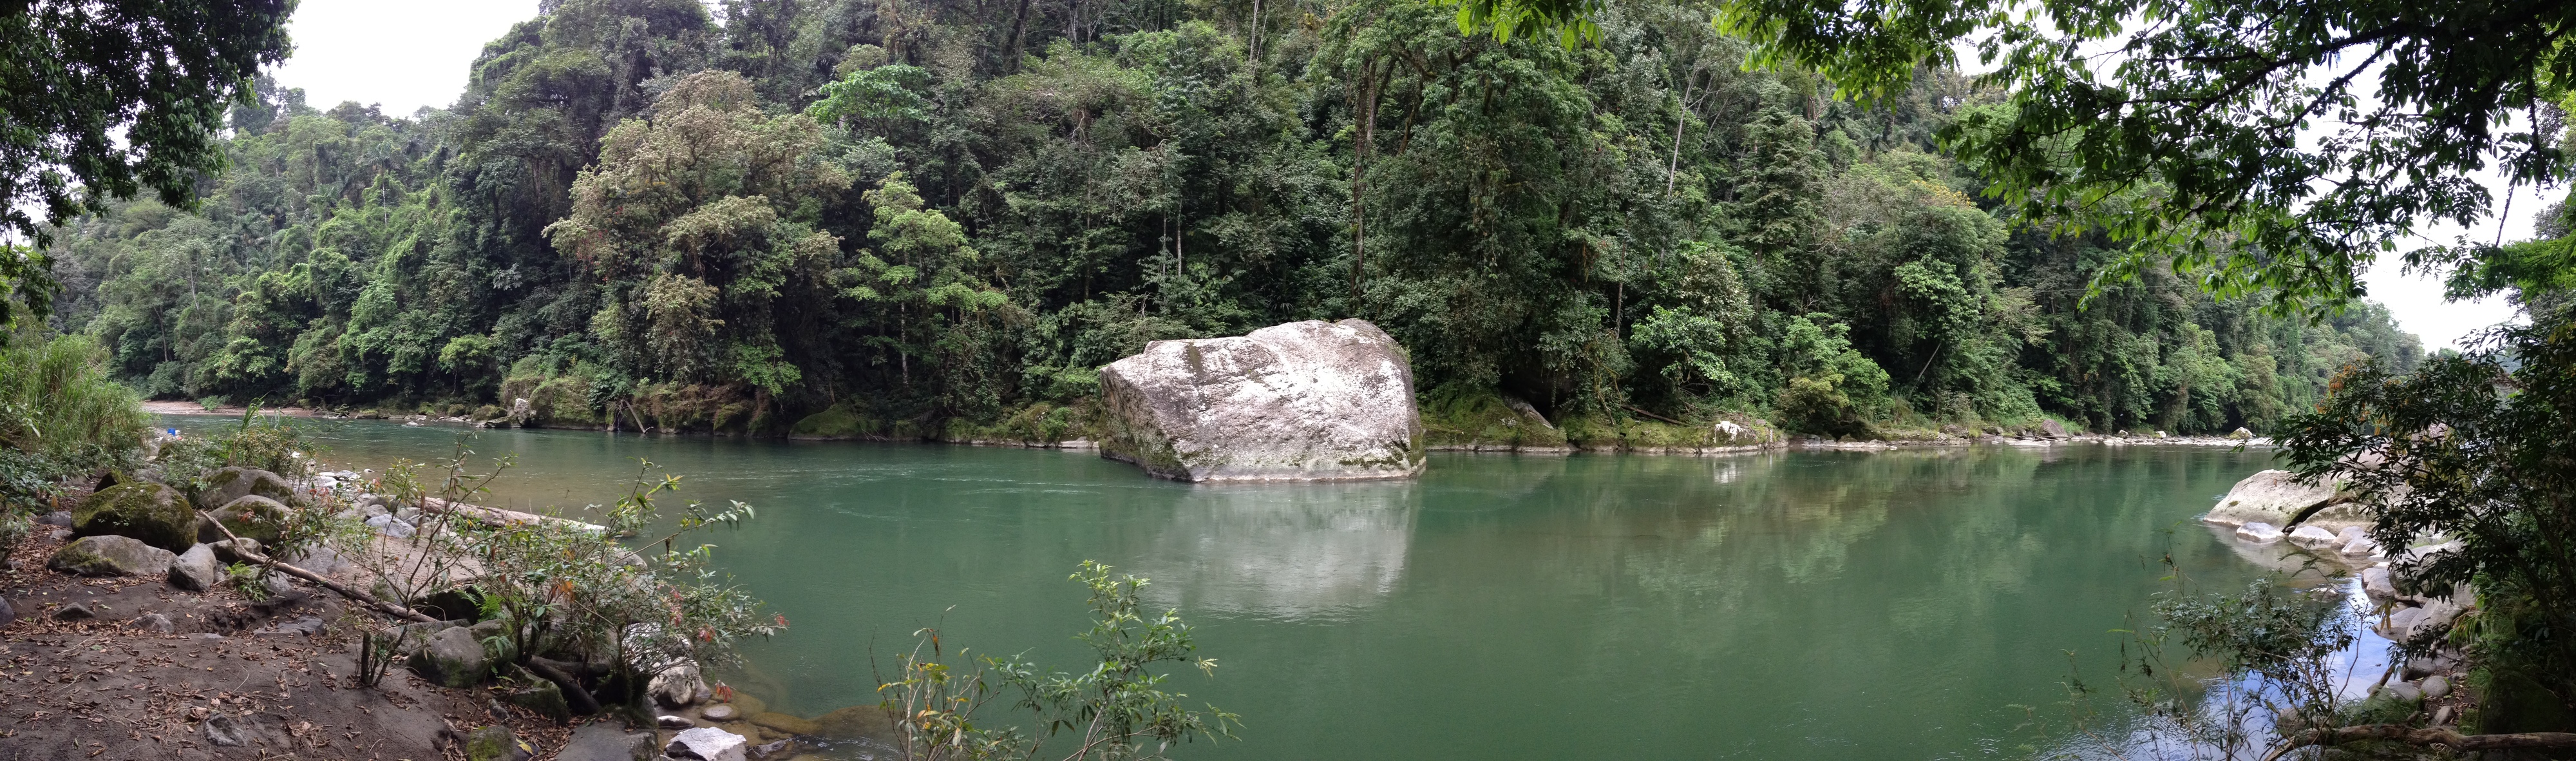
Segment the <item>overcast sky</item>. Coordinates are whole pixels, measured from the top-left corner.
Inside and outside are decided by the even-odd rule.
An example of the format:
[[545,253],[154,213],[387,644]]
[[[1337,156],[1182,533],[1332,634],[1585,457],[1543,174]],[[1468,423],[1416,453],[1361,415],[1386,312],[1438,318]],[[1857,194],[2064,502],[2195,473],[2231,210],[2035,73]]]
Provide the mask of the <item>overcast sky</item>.
[[[304,88],[311,105],[326,109],[342,101],[379,104],[387,115],[407,115],[422,107],[447,107],[463,90],[470,66],[483,44],[507,32],[513,24],[534,17],[538,0],[455,0],[433,5],[362,0],[301,0],[290,23],[296,52],[276,75],[283,86]],[[2437,280],[2401,275],[2394,260],[2383,262],[2365,276],[2370,297],[2388,305],[2404,329],[2422,336],[2427,349],[2453,346],[2466,334],[2512,317],[2512,310],[2498,299],[2475,303],[2445,303]],[[2534,213],[2545,203],[2526,189],[2513,203],[2510,217],[2502,222],[2506,241],[2529,237]],[[2463,231],[2448,226],[2424,230],[2414,244],[2450,243]],[[2491,241],[2499,228],[2492,219],[2475,236]]]

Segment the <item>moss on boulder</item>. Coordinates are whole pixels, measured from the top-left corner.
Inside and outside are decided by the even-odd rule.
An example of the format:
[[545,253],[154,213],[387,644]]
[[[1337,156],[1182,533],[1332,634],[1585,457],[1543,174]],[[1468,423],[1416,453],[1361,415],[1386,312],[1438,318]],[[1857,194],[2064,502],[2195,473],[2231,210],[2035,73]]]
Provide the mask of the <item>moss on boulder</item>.
[[294,493],[292,488],[283,477],[266,470],[236,466],[223,468],[207,477],[204,488],[197,495],[197,507],[204,509],[215,509],[229,504],[245,496],[257,495],[282,503],[291,502]]
[[194,545],[197,537],[197,516],[177,490],[162,484],[138,481],[120,484],[92,494],[73,511],[73,528],[76,536],[126,536],[165,550],[182,551]]
[[198,535],[199,541],[212,542],[238,537],[255,539],[264,545],[272,545],[278,542],[289,515],[289,509],[278,501],[262,495],[253,494],[241,497],[211,511],[208,516],[213,522],[222,524],[220,529],[211,523],[202,524]]
[[74,541],[57,550],[47,564],[53,570],[87,576],[121,576],[157,577],[167,575],[177,554],[128,537],[107,535],[85,537]]

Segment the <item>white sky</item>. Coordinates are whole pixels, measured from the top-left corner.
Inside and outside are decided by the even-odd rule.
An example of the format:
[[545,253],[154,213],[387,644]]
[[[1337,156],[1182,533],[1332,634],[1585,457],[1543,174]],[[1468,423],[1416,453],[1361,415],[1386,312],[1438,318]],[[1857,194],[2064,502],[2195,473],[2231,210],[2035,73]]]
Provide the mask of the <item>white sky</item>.
[[422,107],[447,108],[463,91],[473,62],[484,44],[505,34],[514,24],[536,17],[538,0],[445,0],[431,5],[373,0],[301,0],[289,22],[294,54],[274,73],[281,86],[305,89],[309,106],[325,110],[345,100],[380,105],[388,116],[407,116]]
[[[275,74],[282,86],[305,88],[310,105],[326,109],[344,100],[380,104],[387,115],[407,115],[422,107],[447,107],[463,91],[471,64],[483,45],[536,14],[537,0],[450,0],[431,10],[425,6],[376,0],[302,0],[289,24],[296,52]],[[2438,279],[2403,275],[2392,256],[2364,275],[2370,297],[2388,305],[2403,329],[2420,335],[2428,350],[2455,346],[2464,335],[2513,317],[2513,310],[2499,299],[2470,303],[2444,303]],[[2507,241],[2529,237],[2534,215],[2547,201],[2526,189],[2513,201],[2512,216],[2502,222]],[[2452,225],[2424,229],[2418,244],[2451,243],[2462,231]],[[2478,239],[2493,240],[2498,225],[2494,219],[2477,232]],[[1962,62],[1974,69],[1975,53],[1967,50]]]

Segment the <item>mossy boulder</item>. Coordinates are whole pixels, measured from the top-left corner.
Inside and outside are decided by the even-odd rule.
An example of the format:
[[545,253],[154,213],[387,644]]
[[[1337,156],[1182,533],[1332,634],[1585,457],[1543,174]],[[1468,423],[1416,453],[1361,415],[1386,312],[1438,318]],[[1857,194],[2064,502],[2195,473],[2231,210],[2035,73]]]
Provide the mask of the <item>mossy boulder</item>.
[[260,469],[234,466],[220,469],[206,478],[205,487],[197,494],[197,506],[202,509],[213,509],[225,506],[245,496],[258,495],[282,504],[292,501],[294,491],[285,479],[275,473]]
[[427,643],[409,659],[408,666],[425,680],[450,687],[462,688],[479,684],[490,671],[492,661],[470,627],[456,627],[442,630],[430,636]]
[[105,535],[80,538],[57,550],[47,564],[53,570],[87,576],[127,576],[158,577],[167,575],[178,554],[124,536]]
[[171,552],[183,551],[197,543],[197,516],[177,490],[158,483],[138,481],[120,484],[92,494],[73,511],[73,528],[76,536],[126,536]]
[[264,545],[273,545],[277,543],[290,514],[289,509],[278,501],[264,495],[253,494],[243,496],[209,512],[210,522],[201,525],[198,537],[199,541],[212,542],[238,537],[257,539]]
[[794,735],[818,735],[822,728],[817,722],[778,712],[763,712],[750,715],[748,721],[756,725],[785,732]]
[[480,728],[468,734],[464,745],[465,755],[468,761],[523,761],[534,757],[535,749],[515,735],[508,727],[495,725]]
[[523,668],[514,665],[510,668],[512,685],[503,691],[502,700],[507,703],[525,708],[555,720],[559,723],[568,723],[572,715],[569,705],[559,685],[539,677]]

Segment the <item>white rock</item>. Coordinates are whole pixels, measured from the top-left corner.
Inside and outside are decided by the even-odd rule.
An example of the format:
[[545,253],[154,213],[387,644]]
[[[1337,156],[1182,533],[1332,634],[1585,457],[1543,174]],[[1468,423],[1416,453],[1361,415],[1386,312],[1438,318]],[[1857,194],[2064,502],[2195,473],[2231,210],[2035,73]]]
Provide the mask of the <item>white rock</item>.
[[2268,544],[2280,541],[2283,537],[2282,532],[2271,524],[2257,521],[2246,522],[2236,528],[2235,536],[2239,539],[2260,544]]
[[676,707],[693,704],[704,684],[696,663],[686,660],[662,671],[649,682],[648,690],[660,703]]
[[413,536],[416,532],[415,527],[411,524],[395,518],[390,515],[377,515],[366,519],[365,523],[379,533],[392,538],[405,538]]
[[2365,536],[2353,539],[2341,547],[2338,553],[2344,556],[2357,558],[2370,556],[2376,553],[2378,549],[2377,543]]
[[662,715],[656,717],[657,726],[664,729],[685,729],[695,727],[697,722],[687,717],[674,715]]
[[742,736],[721,729],[701,727],[681,730],[665,748],[666,753],[676,759],[696,759],[702,761],[746,761],[747,740]]
[[2335,546],[2341,543],[2336,535],[2324,529],[2313,526],[2302,526],[2289,533],[2287,538],[2293,543],[2303,547],[2316,548]]
[[1103,457],[1137,463],[1153,475],[1184,481],[1296,481],[1401,478],[1417,475],[1424,466],[1423,434],[1407,358],[1391,337],[1369,322],[1348,318],[1339,322],[1305,321],[1263,328],[1241,337],[1154,341],[1141,353],[1110,364],[1100,373],[1101,395],[1111,433],[1100,443]]
[[2289,471],[2265,470],[2243,479],[2203,518],[2204,522],[2234,527],[2254,520],[2277,526],[2286,524],[2301,512],[2334,499],[2336,490],[2331,486],[2300,482]]
[[2398,594],[2393,586],[2393,578],[2390,570],[2385,564],[2365,569],[2361,575],[2364,591],[2373,598],[2380,600],[2394,600]]

